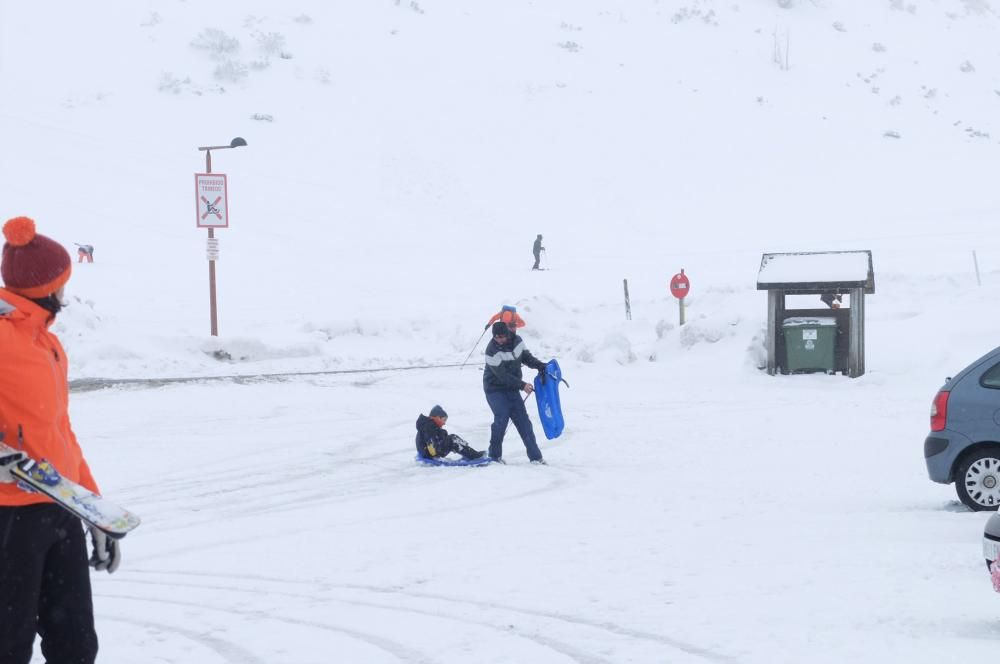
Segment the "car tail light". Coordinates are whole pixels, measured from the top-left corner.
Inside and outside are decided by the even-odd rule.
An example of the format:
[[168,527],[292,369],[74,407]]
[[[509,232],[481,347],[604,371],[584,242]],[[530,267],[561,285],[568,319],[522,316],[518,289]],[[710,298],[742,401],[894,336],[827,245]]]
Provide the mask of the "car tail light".
[[930,417],[930,425],[932,431],[940,431],[944,430],[947,417],[947,408],[950,391],[942,391],[937,394],[932,403]]

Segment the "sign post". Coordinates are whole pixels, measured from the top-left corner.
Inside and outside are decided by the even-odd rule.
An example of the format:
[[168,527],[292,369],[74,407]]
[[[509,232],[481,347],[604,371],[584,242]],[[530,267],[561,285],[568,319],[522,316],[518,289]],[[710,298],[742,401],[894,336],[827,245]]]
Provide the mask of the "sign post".
[[214,235],[214,228],[229,228],[227,182],[225,174],[212,174],[211,151],[247,146],[247,142],[242,137],[236,137],[227,145],[198,147],[198,151],[205,151],[206,165],[205,173],[195,174],[196,192],[196,215],[198,228],[208,228],[207,257],[209,264],[209,275],[211,335],[218,336],[218,322],[216,288],[216,268],[215,263],[219,257],[219,244]]
[[679,323],[682,327],[685,323],[685,311],[684,298],[688,295],[690,288],[690,282],[683,269],[673,276],[670,281],[670,291],[673,296],[678,299],[679,311]]
[[218,336],[218,325],[216,283],[216,261],[219,257],[219,244],[214,235],[214,228],[228,228],[228,199],[226,174],[211,174],[210,153],[207,152],[206,163],[206,173],[195,174],[196,194],[196,216],[198,228],[208,228],[207,256],[209,263],[209,276],[211,331],[211,336]]

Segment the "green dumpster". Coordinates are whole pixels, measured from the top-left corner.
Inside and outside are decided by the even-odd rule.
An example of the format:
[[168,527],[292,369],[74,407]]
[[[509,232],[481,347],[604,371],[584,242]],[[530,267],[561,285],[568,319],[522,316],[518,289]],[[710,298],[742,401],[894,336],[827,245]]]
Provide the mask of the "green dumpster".
[[835,352],[837,329],[836,319],[832,317],[792,317],[784,320],[782,326],[785,344],[786,359],[785,367],[788,372],[803,371],[824,371],[832,373],[835,368]]

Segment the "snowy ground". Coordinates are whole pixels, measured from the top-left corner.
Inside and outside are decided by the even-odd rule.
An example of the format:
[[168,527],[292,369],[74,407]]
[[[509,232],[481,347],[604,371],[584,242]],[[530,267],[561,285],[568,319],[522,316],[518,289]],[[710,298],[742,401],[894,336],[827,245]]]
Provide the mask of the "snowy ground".
[[[0,0],[0,212],[33,216],[46,235],[96,246],[95,264],[77,266],[57,329],[69,350],[73,380],[243,376],[259,378],[78,390],[71,401],[74,425],[103,491],[144,518],[125,542],[121,571],[94,577],[103,663],[637,662],[842,663],[986,661],[996,654],[998,602],[979,554],[984,515],[967,512],[948,488],[927,481],[922,455],[930,402],[942,381],[997,344],[1000,256],[996,233],[1000,17],[986,0],[771,2],[553,0],[471,4],[455,0],[202,4],[171,0],[58,6]],[[867,374],[858,380],[821,376],[767,377],[759,369],[766,296],[753,289],[762,252],[872,249],[877,291],[867,302]],[[567,432],[541,446],[550,466],[530,467],[515,433],[505,443],[505,467],[429,470],[412,464],[414,419],[438,402],[450,412],[449,428],[482,448],[490,430],[477,352],[465,368],[385,369],[462,363],[492,312],[513,303],[529,322],[523,337],[540,358],[558,357],[571,388],[562,392]],[[192,173],[205,169],[199,146],[226,144],[239,134],[248,147],[214,152],[214,169],[230,176],[231,228],[219,231],[220,337],[209,337],[204,232],[194,228]],[[666,283],[682,267],[693,280],[686,325],[681,328]],[[547,273],[529,272],[534,234],[545,234]],[[625,321],[621,281],[628,278],[633,318]],[[378,370],[267,379],[262,374]]]
[[[571,365],[565,407],[572,425],[561,439],[542,445],[550,467],[529,467],[516,438],[505,447],[510,466],[475,469],[420,469],[411,464],[411,422],[425,394],[449,405],[452,428],[475,443],[486,441],[488,422],[478,387],[479,371],[465,369],[243,385],[205,385],[91,392],[76,397],[76,424],[109,493],[143,514],[146,523],[124,543],[127,563],[115,577],[96,577],[105,661],[303,662],[348,661],[510,662],[885,661],[933,662],[945,652],[988,658],[1000,630],[978,547],[984,515],[965,512],[947,491],[924,479],[920,451],[931,387],[875,371],[859,381],[813,376],[772,379],[747,371],[720,371],[710,378],[683,358],[667,371],[659,364],[599,368]],[[198,459],[189,469],[169,461],[180,458]]]

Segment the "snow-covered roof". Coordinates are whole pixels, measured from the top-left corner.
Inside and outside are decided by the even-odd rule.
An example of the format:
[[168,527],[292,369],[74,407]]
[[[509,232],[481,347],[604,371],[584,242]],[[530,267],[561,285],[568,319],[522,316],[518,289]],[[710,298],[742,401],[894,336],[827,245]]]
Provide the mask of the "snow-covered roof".
[[871,252],[867,250],[855,251],[785,253],[771,253],[763,254],[757,281],[758,290],[784,289],[789,290],[808,290],[843,289],[863,287],[868,294],[874,292],[874,279]]

